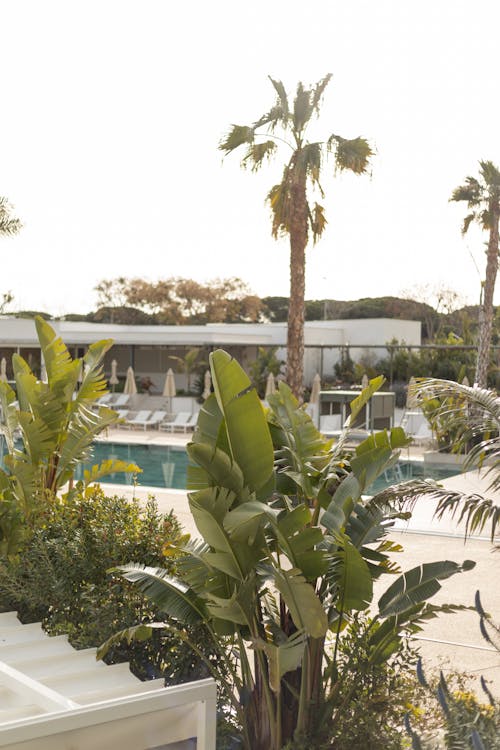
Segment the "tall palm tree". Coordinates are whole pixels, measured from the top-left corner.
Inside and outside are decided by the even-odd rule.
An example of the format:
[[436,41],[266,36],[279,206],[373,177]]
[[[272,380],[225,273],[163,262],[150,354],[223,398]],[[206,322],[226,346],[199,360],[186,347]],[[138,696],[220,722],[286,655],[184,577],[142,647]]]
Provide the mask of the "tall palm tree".
[[21,223],[19,219],[12,216],[10,204],[6,198],[0,196],[0,235],[12,235],[18,233],[21,227]]
[[323,163],[328,154],[333,155],[336,169],[362,174],[367,171],[372,150],[365,138],[346,139],[334,133],[325,141],[311,142],[306,139],[306,130],[314,115],[318,115],[323,92],[332,77],[328,75],[309,89],[299,82],[292,107],[282,82],[269,78],[278,97],[271,109],[250,126],[233,125],[218,147],[227,155],[241,146],[246,148],[241,165],[257,171],[265,161],[274,155],[279,146],[288,149],[289,156],[285,162],[281,182],[273,186],[267,196],[272,212],[272,234],[275,239],[282,235],[288,235],[290,240],[290,298],[288,316],[287,355],[287,380],[294,394],[300,399],[303,388],[305,263],[305,251],[311,231],[314,243],[320,238],[327,224],[323,206],[309,201],[308,191],[315,190],[324,198],[320,180]]
[[469,212],[463,221],[462,234],[466,233],[471,223],[476,222],[485,230],[489,232],[487,251],[486,273],[482,289],[479,317],[479,330],[477,360],[475,382],[482,388],[486,388],[494,310],[493,305],[493,298],[498,266],[499,239],[500,201],[500,170],[490,161],[480,161],[479,179],[469,176],[465,179],[465,183],[454,190],[451,197],[451,201],[466,201]]

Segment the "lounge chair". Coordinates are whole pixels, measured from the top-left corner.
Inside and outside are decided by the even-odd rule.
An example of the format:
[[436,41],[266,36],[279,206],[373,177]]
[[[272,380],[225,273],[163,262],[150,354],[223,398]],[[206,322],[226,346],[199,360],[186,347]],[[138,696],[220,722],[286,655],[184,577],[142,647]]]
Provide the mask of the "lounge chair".
[[143,426],[145,421],[147,421],[152,413],[151,410],[141,410],[137,414],[133,419],[127,420],[125,424],[129,429],[136,425]]
[[139,419],[138,416],[133,420],[130,420],[129,424],[141,426],[146,430],[149,427],[158,427],[161,422],[165,419],[167,412],[165,411],[157,410],[152,413],[148,418],[143,419]]
[[112,404],[112,408],[114,408],[124,406],[129,402],[130,396],[129,394],[118,394],[115,401]]
[[108,393],[101,396],[98,400],[97,398],[96,404],[109,406],[112,398],[113,394]]
[[160,429],[173,432],[176,428],[182,429],[184,433],[189,429],[194,429],[196,423],[197,415],[193,415],[187,412],[181,412],[176,415],[174,420],[166,422],[162,422],[159,426]]

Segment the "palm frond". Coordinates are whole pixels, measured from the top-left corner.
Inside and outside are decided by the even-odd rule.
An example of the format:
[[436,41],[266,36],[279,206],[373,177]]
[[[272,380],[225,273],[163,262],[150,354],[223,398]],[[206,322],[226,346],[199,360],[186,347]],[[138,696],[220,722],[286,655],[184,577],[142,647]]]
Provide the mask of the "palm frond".
[[220,143],[218,147],[221,150],[227,155],[240,146],[247,144],[253,143],[254,139],[254,131],[252,127],[233,124],[230,130]]
[[18,233],[21,229],[22,225],[19,219],[12,216],[12,208],[8,201],[5,197],[1,196],[0,199],[0,235],[13,235]]
[[277,94],[280,107],[283,114],[284,125],[288,119],[289,115],[289,104],[287,95],[284,86],[282,82],[278,80],[274,80],[270,75],[268,80],[270,80]]
[[293,121],[294,129],[298,135],[303,131],[310,119],[313,111],[311,99],[311,91],[303,86],[302,82],[299,82],[294,100]]
[[327,221],[325,214],[325,208],[316,202],[312,211],[309,216],[312,231],[313,235],[313,242],[315,243],[319,240],[323,233],[326,227]]
[[319,112],[319,106],[324,92],[328,84],[332,77],[332,73],[329,73],[321,80],[317,83],[313,90],[312,95],[312,101],[311,103],[313,111],[317,113]]
[[273,133],[279,123],[286,129],[288,122],[288,108],[284,109],[282,104],[279,102],[271,108],[268,112],[260,117],[253,125],[253,129],[254,131],[263,126],[267,126],[269,132]]
[[257,172],[262,165],[265,159],[270,160],[277,148],[276,142],[269,140],[262,143],[251,143],[248,148],[248,149],[243,158],[241,163],[244,168],[250,167],[253,172]]
[[369,165],[369,161],[374,153],[367,140],[361,137],[353,139],[346,139],[333,133],[327,141],[327,147],[330,152],[334,152],[336,165],[340,171],[349,170],[357,174],[362,174],[367,172]]

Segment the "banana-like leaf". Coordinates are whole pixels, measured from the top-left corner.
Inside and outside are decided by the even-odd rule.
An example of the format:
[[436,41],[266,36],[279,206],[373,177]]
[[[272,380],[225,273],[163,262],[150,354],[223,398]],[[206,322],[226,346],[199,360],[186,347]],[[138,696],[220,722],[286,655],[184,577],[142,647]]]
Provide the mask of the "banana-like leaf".
[[223,524],[232,541],[236,541],[250,545],[254,543],[256,537],[263,524],[272,512],[266,504],[255,500],[251,500],[236,507],[228,512],[223,521]]
[[353,610],[362,611],[368,607],[373,597],[373,579],[367,564],[360,553],[345,534],[337,533],[336,538],[338,546],[337,550],[333,555],[332,563],[328,572],[328,580],[331,588],[333,584],[337,589],[334,597],[338,603],[338,607],[342,614],[347,613]]
[[448,578],[457,573],[469,570],[476,566],[474,561],[466,560],[461,565],[451,561],[442,561],[431,563],[425,563],[406,572],[395,581],[378,600],[379,614],[383,618],[402,613],[406,610],[427,600],[436,594],[441,588],[439,581]]
[[398,615],[392,615],[381,622],[377,620],[377,627],[374,628],[369,640],[369,664],[377,664],[385,662],[391,655],[397,651],[403,637],[420,632],[424,623],[439,616],[439,614],[451,614],[461,611],[472,610],[472,607],[451,604],[435,605],[425,602],[421,602]]
[[226,620],[234,624],[251,627],[254,618],[256,605],[256,576],[252,572],[238,587],[229,598],[225,599],[211,594],[207,594],[207,608],[211,616],[221,620]]
[[243,473],[245,485],[252,490],[258,490],[268,483],[273,472],[273,448],[271,438],[264,411],[257,394],[248,377],[239,364],[228,354],[220,349],[210,354],[210,360],[213,384],[219,407],[224,417],[231,454]]
[[79,360],[72,360],[70,355],[64,343],[47,321],[36,315],[35,324],[45,364],[49,384],[51,389],[64,399],[66,403],[70,402],[77,383],[81,367]]
[[370,380],[368,386],[361,391],[360,395],[351,401],[349,405],[350,409],[350,414],[345,423],[345,428],[350,429],[355,425],[355,421],[362,408],[366,405],[374,393],[380,390],[385,380],[384,376],[379,376]]
[[273,573],[274,584],[282,596],[291,614],[295,626],[314,638],[321,638],[326,634],[328,627],[328,620],[320,600],[311,584],[307,582],[298,569],[283,570],[274,568]]
[[95,465],[89,470],[84,470],[84,482],[85,486],[97,482],[104,477],[116,473],[141,473],[142,469],[135,464],[120,460],[108,459],[102,461],[99,465]]
[[304,653],[306,642],[304,635],[301,631],[297,631],[285,640],[279,643],[270,643],[260,638],[252,639],[251,648],[263,651],[267,658],[269,669],[269,684],[274,693],[279,693],[281,688],[281,679],[288,673],[294,671],[301,665]]
[[310,509],[306,504],[302,504],[282,514],[278,517],[274,514],[268,512],[269,531],[274,537],[277,548],[280,552],[285,554],[293,567],[299,569],[308,581],[313,581],[326,572],[328,565],[328,560],[323,549],[318,548],[323,539],[323,533],[319,527],[311,526],[312,514]]
[[188,489],[200,489],[204,487],[217,486],[224,487],[238,494],[244,487],[244,478],[241,470],[234,460],[228,454],[211,444],[199,442],[193,442],[187,445],[188,456],[196,465],[202,469],[202,473],[194,475],[197,479],[195,488],[193,484],[193,474],[191,474],[191,481],[188,485]]
[[133,642],[143,642],[151,638],[155,630],[164,630],[168,627],[166,623],[160,622],[152,622],[147,624],[141,624],[124,629],[116,632],[99,647],[96,649],[96,660],[102,660],[113,646],[121,644],[122,641],[126,641],[129,646]]
[[205,443],[214,447],[219,445],[221,428],[223,421],[223,415],[219,407],[215,393],[212,393],[204,402],[201,407],[198,416],[197,424],[193,436],[193,442],[198,443]]
[[135,584],[159,609],[180,622],[187,625],[194,625],[206,620],[206,608],[203,601],[194,591],[181,581],[170,576],[167,571],[160,568],[129,564],[115,568],[108,572],[117,573],[127,580]]
[[321,524],[329,531],[333,533],[337,532],[341,530],[350,514],[352,509],[361,496],[361,487],[359,482],[354,474],[349,474],[341,483],[335,493],[327,509],[321,517]]
[[74,400],[74,405],[77,409],[83,402],[93,403],[103,395],[107,390],[107,383],[103,375],[102,363],[105,355],[109,350],[113,344],[112,339],[98,341],[90,345],[83,358],[84,365],[83,379]]
[[0,426],[1,433],[5,436],[9,453],[12,453],[14,449],[14,434],[18,427],[18,410],[16,407],[16,394],[10,385],[4,381],[0,381],[0,404],[3,416],[3,422]]
[[211,565],[218,567],[223,564],[222,570],[237,580],[243,580],[253,569],[264,554],[256,545],[252,546],[238,541],[232,541],[224,526],[224,520],[235,500],[235,494],[223,488],[209,488],[189,495],[189,503],[192,515],[198,529],[204,540],[212,548],[215,553],[221,553],[225,556],[221,558],[207,558]]

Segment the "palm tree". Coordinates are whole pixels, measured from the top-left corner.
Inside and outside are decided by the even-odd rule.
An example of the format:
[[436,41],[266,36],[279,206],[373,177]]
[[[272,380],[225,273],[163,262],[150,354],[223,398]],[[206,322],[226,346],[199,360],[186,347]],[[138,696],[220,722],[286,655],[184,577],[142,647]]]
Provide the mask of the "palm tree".
[[11,206],[6,198],[0,196],[0,235],[12,235],[18,233],[21,227],[21,223],[19,219],[13,217],[11,213]]
[[482,285],[481,302],[479,316],[479,330],[477,360],[475,381],[480,387],[485,388],[487,384],[487,372],[488,368],[493,318],[493,298],[498,266],[499,238],[500,203],[500,170],[490,161],[480,161],[480,179],[468,176],[463,184],[454,190],[451,197],[451,201],[466,201],[470,213],[465,217],[462,228],[462,234],[466,233],[471,223],[476,222],[485,230],[489,232],[485,281]]
[[[281,182],[273,186],[267,196],[272,212],[272,234],[275,239],[282,235],[288,235],[290,240],[290,298],[288,316],[287,359],[287,380],[294,394],[300,399],[303,387],[305,265],[305,251],[311,230],[314,243],[321,237],[327,223],[323,206],[316,202],[309,202],[308,189],[314,189],[324,198],[320,178],[324,159],[332,153],[336,168],[362,174],[367,171],[370,157],[373,153],[367,141],[360,137],[350,140],[334,134],[322,142],[309,142],[306,138],[306,130],[314,115],[318,115],[323,93],[331,78],[330,74],[308,89],[299,82],[292,107],[289,102],[283,83],[269,77],[278,97],[271,109],[250,126],[233,125],[218,147],[227,155],[241,146],[246,147],[241,166],[257,171],[266,159],[270,159],[280,146],[289,149],[289,157],[285,163]],[[274,134],[277,129],[281,135]]]

